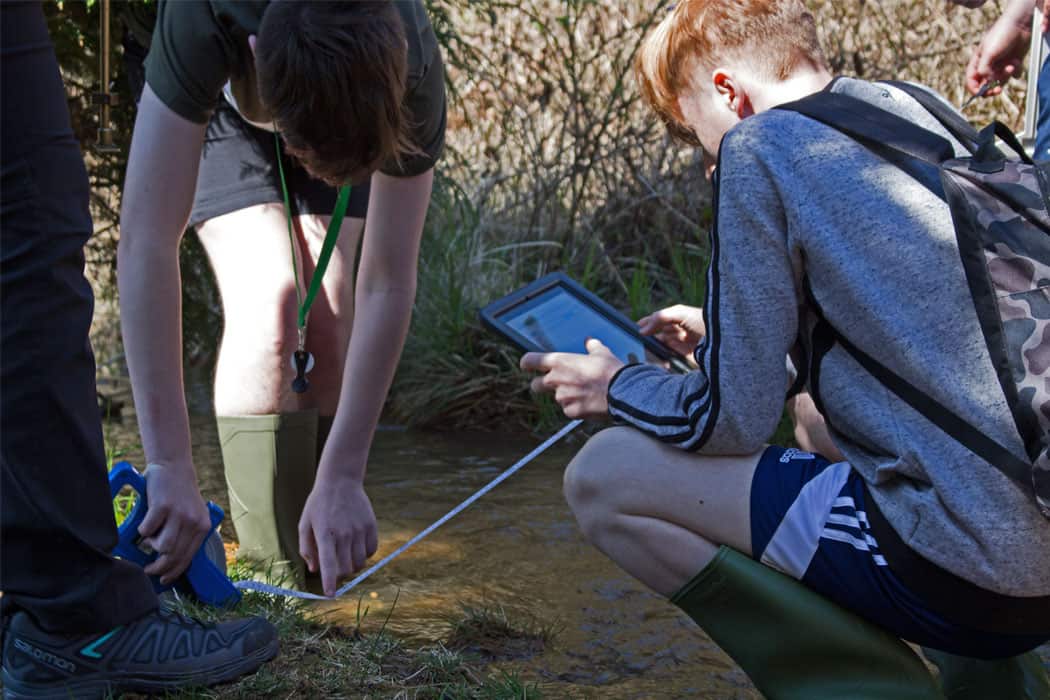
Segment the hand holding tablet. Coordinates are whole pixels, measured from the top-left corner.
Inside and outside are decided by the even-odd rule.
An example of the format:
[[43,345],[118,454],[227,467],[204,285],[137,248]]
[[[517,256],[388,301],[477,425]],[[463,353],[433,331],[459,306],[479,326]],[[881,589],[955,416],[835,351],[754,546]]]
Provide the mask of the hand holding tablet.
[[[608,411],[606,396],[610,381],[624,364],[647,362],[669,366],[680,371],[688,371],[688,365],[680,353],[654,338],[643,335],[636,324],[599,298],[562,273],[551,273],[531,284],[485,307],[481,312],[482,321],[528,353],[521,358],[521,369],[542,373],[530,382],[532,390],[539,393],[551,393],[569,418],[605,416]],[[686,347],[690,331],[673,319],[659,316],[663,311],[646,317],[654,332],[662,332],[679,347]],[[702,337],[703,327],[701,318],[698,337]],[[695,331],[696,323],[689,323],[688,327]]]
[[531,390],[537,393],[551,393],[568,418],[598,418],[608,415],[607,393],[609,385],[613,377],[625,364],[597,339],[589,339],[586,343],[587,354],[553,352],[549,353],[529,352],[521,357],[520,366],[523,370],[541,373],[530,382]]
[[555,271],[483,308],[480,313],[483,323],[526,351],[541,352],[586,353],[585,343],[590,337],[599,340],[623,363],[649,362],[654,363],[669,363],[677,369],[687,371],[688,367],[682,355],[654,338],[643,336],[634,322],[563,273]]

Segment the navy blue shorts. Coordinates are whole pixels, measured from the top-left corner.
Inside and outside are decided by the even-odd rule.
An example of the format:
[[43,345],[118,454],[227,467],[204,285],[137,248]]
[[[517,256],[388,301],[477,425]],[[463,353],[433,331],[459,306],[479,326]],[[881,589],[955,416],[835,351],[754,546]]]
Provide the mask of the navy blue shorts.
[[824,458],[795,449],[771,446],[763,453],[753,478],[751,497],[752,550],[754,559],[797,579],[816,592],[906,640],[958,655],[985,658],[1012,656],[1030,650],[1046,640],[1042,637],[995,634],[972,629],[947,621],[932,611],[892,573],[870,528],[866,512],[866,493],[863,479],[845,462],[832,464]]

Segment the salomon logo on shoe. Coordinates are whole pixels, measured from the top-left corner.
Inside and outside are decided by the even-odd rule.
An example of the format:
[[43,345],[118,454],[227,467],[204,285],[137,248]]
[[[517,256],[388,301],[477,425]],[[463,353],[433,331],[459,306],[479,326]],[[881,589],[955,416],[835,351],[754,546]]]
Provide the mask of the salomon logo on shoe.
[[77,668],[75,664],[68,660],[36,647],[28,643],[21,639],[15,639],[14,644],[15,648],[30,656],[38,662],[69,674],[75,673]]
[[794,459],[805,460],[812,460],[815,458],[813,454],[794,448],[787,448],[778,461],[785,464]]
[[260,618],[226,620],[215,624],[207,624],[158,607],[126,624],[101,634],[50,633],[40,628],[26,612],[18,611],[11,616],[6,629],[1,677],[4,700],[27,700],[31,698],[62,700],[114,697],[130,692],[160,694],[195,686],[206,686],[228,681],[254,670],[277,654],[279,647],[276,629],[268,622]]

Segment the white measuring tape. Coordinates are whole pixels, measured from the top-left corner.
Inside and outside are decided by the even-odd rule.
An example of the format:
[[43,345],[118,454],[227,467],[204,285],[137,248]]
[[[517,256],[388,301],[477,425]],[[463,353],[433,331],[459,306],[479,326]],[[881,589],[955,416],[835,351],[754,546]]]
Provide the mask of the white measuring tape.
[[343,595],[367,579],[417,543],[464,510],[571,432],[583,422],[580,418],[570,422],[528,454],[443,516],[378,562],[338,589],[334,595],[330,597],[272,585],[256,581],[247,580],[234,582],[235,588],[308,600],[333,600]]

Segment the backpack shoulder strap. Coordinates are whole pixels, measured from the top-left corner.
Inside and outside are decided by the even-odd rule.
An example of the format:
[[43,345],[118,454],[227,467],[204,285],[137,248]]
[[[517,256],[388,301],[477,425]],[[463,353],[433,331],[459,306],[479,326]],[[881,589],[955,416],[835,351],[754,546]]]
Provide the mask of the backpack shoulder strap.
[[976,152],[980,144],[980,137],[977,129],[962,116],[931,92],[915,84],[903,81],[892,80],[878,81],[899,89],[913,98],[928,112],[955,138],[972,153]]
[[778,105],[777,109],[795,111],[833,128],[855,139],[878,148],[884,148],[935,165],[955,157],[954,149],[948,140],[888,111],[856,98],[824,90],[810,95],[794,102]]
[[906,403],[949,436],[986,461],[1030,492],[1033,488],[1033,468],[1031,464],[1016,456],[1006,448],[937,402],[933,398],[863,351],[829,323],[815,298],[807,277],[802,284],[809,308],[827,325],[835,339],[863,368]]

